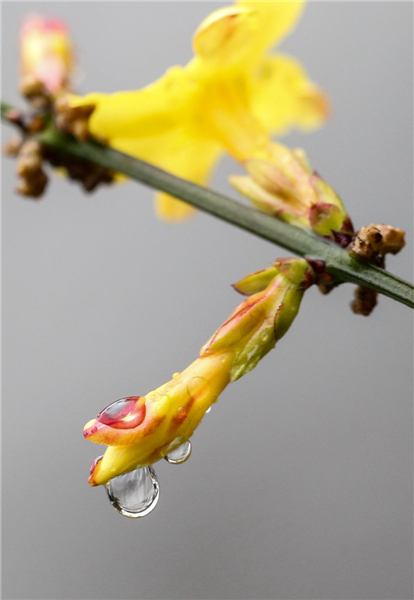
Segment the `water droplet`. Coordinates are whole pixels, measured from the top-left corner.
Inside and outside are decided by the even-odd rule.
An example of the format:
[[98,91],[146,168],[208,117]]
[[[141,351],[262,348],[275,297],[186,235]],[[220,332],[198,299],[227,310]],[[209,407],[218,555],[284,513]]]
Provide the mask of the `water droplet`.
[[191,454],[192,450],[191,441],[186,441],[181,445],[176,448],[170,452],[164,457],[167,462],[171,464],[181,464],[187,461]]
[[209,382],[204,377],[196,376],[189,381],[187,386],[187,390],[189,394],[192,398],[196,398],[198,399],[205,394],[207,394],[210,386]]
[[173,374],[172,377],[175,380],[179,379],[181,377],[181,373],[177,372]]
[[171,442],[169,443],[165,449],[165,454],[167,454],[171,452],[183,444],[188,439],[181,435],[174,438],[175,439]]
[[146,516],[154,510],[159,500],[159,484],[155,472],[151,466],[147,466],[119,476],[112,479],[106,484],[107,494],[112,505],[118,512],[124,516],[134,518],[138,518]]
[[131,397],[128,397],[115,401],[98,414],[97,421],[103,424],[116,429],[130,429],[136,427],[142,423],[145,418],[146,413],[145,398],[146,397],[135,396]]
[[211,405],[206,411],[205,415],[206,414],[209,414],[211,412],[212,408]]

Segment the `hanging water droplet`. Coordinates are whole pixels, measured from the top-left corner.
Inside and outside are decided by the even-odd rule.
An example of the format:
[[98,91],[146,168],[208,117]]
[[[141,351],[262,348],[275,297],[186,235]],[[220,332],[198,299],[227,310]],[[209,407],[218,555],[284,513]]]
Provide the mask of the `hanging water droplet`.
[[181,445],[170,452],[164,457],[167,462],[171,464],[181,464],[187,461],[190,456],[192,451],[192,447],[190,441],[186,441]]
[[205,415],[206,414],[209,414],[211,412],[212,408],[211,405],[206,411]]
[[112,505],[118,512],[124,516],[134,518],[138,518],[146,516],[154,510],[159,500],[159,484],[155,472],[151,466],[147,466],[119,476],[112,479],[106,484],[107,494]]
[[172,376],[172,377],[174,380],[178,380],[181,376],[181,373],[179,372],[175,372]]

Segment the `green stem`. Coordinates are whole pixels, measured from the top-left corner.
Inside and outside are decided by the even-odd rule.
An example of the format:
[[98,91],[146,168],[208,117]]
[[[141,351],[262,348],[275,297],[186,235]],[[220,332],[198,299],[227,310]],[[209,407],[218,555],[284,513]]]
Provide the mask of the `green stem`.
[[[336,245],[307,231],[277,220],[257,210],[211,190],[182,179],[145,162],[93,141],[83,143],[72,137],[63,135],[54,128],[50,126],[34,137],[43,143],[64,153],[87,160],[123,174],[150,187],[166,192],[204,211],[278,245],[298,255],[323,260],[326,264],[326,270],[340,281],[354,283],[374,290],[414,309],[414,287],[409,283],[386,271],[350,256],[347,252]],[[2,103],[2,118],[7,120],[7,112],[13,108]]]

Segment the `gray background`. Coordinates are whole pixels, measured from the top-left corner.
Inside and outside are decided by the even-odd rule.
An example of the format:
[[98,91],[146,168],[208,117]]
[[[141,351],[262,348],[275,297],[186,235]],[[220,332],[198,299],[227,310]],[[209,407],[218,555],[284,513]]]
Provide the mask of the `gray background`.
[[[110,507],[103,489],[91,489],[87,483],[89,465],[101,448],[82,440],[82,425],[110,402],[125,395],[146,394],[194,359],[201,346],[240,300],[228,284],[288,253],[204,214],[175,228],[154,219],[151,191],[133,183],[86,196],[73,184],[53,176],[47,195],[38,203],[16,197],[12,161],[3,162],[4,279],[3,582],[5,598],[74,599],[412,599],[412,317],[409,309],[383,297],[370,319],[353,315],[348,307],[353,287],[347,284],[325,297],[310,289],[291,332],[253,372],[228,388],[193,438],[193,458],[184,466],[157,465],[162,500],[152,516],[136,522],[121,517]],[[283,49],[303,60],[312,77],[329,91],[335,114],[325,129],[311,135],[293,134],[286,143],[305,146],[315,167],[339,190],[357,226],[375,221],[406,228],[408,245],[400,256],[388,260],[388,267],[403,278],[412,279],[412,160],[413,110],[412,3],[365,3],[312,3]],[[170,64],[185,63],[191,55],[190,37],[199,23],[217,3],[6,3],[3,7],[3,97],[16,103],[16,36],[23,14],[32,9],[66,18],[72,28],[83,72],[82,91],[129,89],[155,80]],[[215,189],[233,194],[225,178],[239,169],[229,158],[221,163],[212,183]]]

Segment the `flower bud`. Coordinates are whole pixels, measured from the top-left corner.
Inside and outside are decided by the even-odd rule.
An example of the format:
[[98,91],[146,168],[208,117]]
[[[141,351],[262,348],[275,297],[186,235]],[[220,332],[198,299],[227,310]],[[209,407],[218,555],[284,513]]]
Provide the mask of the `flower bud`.
[[261,359],[275,346],[276,342],[286,333],[293,321],[299,309],[304,290],[313,283],[313,273],[307,262],[302,259],[280,259],[274,265],[272,269],[253,273],[234,285],[236,290],[240,290],[245,294],[250,293],[249,297],[237,307],[228,320],[219,328],[202,349],[200,356],[207,356],[224,349],[232,350],[234,355],[233,362],[230,372],[230,380],[234,381],[253,369]]
[[244,163],[248,176],[234,176],[229,179],[232,184],[240,193],[250,198],[259,209],[279,219],[313,231],[318,235],[335,240],[334,232],[340,232],[351,235],[353,231],[352,224],[338,195],[310,166],[304,152],[300,149],[292,151],[280,144],[273,143],[267,156],[249,159]]
[[67,89],[69,77],[73,68],[73,49],[66,25],[61,21],[36,15],[28,18],[22,26],[20,39],[21,61],[21,73],[28,87],[32,88],[38,83],[42,83],[47,93],[55,95]]
[[101,460],[93,461],[89,481],[92,486],[104,484],[114,477],[135,469],[147,466],[159,460],[190,438],[207,410],[228,384],[253,369],[261,358],[267,354],[290,327],[298,311],[304,291],[313,283],[313,272],[305,259],[281,259],[268,269],[250,274],[233,287],[247,297],[201,349],[199,357],[181,373],[175,373],[170,381],[143,397],[137,396],[124,398],[110,405],[84,426],[84,436],[91,441],[109,446]]

